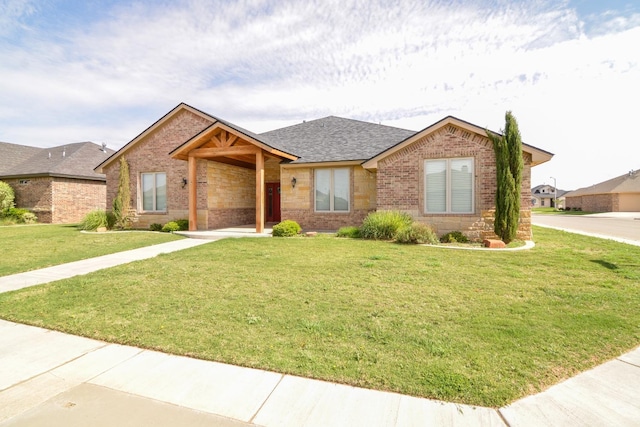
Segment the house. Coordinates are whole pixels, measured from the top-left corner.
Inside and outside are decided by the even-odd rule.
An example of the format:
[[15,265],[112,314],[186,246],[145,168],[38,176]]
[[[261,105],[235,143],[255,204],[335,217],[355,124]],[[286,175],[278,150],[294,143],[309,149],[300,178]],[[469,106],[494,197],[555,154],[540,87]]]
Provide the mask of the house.
[[640,173],[633,170],[618,177],[591,186],[578,189],[570,192],[565,195],[566,201],[566,208],[580,210],[590,212],[640,212]]
[[14,189],[16,206],[27,209],[35,213],[40,223],[70,223],[79,222],[90,210],[106,208],[106,176],[93,171],[95,167],[115,152],[91,142],[73,143],[50,148],[40,148],[8,143],[0,142],[0,180],[6,182]]
[[[137,213],[137,226],[142,227],[188,217],[190,230],[212,229],[243,224],[255,224],[257,232],[263,232],[264,222],[277,222],[283,219],[295,220],[305,229],[334,230],[342,226],[359,225],[368,213],[375,210],[400,210],[410,213],[416,220],[433,226],[439,234],[459,229],[475,240],[493,236],[493,226],[496,173],[493,147],[483,128],[450,116],[418,132],[332,116],[258,134],[181,103],[99,165],[95,170],[107,176],[107,207],[111,205],[116,194],[119,175],[119,159],[124,156],[129,165],[132,201]],[[530,168],[551,159],[552,153],[524,144],[523,152],[524,162],[520,238],[531,238],[530,207]]]
[[558,189],[549,185],[544,184],[531,188],[531,194],[532,196],[531,201],[532,207],[554,207],[563,208],[564,206],[565,195],[567,191]]

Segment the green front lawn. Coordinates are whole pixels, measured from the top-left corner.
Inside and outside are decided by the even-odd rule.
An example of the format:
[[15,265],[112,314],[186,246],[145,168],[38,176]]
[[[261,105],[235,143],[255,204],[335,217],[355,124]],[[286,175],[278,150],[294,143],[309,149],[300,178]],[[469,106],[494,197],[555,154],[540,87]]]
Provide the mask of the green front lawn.
[[2,242],[2,251],[0,257],[0,276],[13,274],[65,263],[161,243],[182,238],[182,237],[166,233],[136,232],[94,233],[82,233],[73,225],[43,225],[0,226],[0,242]]
[[594,212],[567,210],[559,210],[555,208],[549,207],[538,207],[530,209],[534,213],[546,214],[561,215],[588,215]]
[[535,227],[536,247],[532,250],[509,252],[455,250],[326,237],[279,239],[228,239],[79,277],[0,295],[0,317],[108,341],[195,357],[425,397],[486,406],[500,406],[615,357],[640,344],[640,247]]

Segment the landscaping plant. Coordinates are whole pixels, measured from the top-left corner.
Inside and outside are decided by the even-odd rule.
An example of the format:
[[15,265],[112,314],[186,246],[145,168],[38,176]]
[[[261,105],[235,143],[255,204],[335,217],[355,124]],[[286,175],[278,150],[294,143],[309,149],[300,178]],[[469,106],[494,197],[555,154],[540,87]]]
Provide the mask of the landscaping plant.
[[131,201],[129,173],[129,167],[124,155],[120,159],[120,165],[118,189],[115,199],[113,200],[112,211],[115,218],[115,226],[121,229],[128,228],[130,224],[130,215]]
[[15,196],[13,188],[7,183],[3,181],[0,181],[0,215],[2,215],[10,209],[14,207],[14,202]]
[[275,237],[292,237],[297,235],[300,233],[301,229],[300,225],[296,222],[292,220],[285,220],[273,226],[272,231],[272,235]]
[[520,214],[520,202],[523,164],[521,136],[519,131],[517,122],[510,110],[505,113],[505,128],[502,135],[498,135],[487,130],[487,135],[493,143],[496,160],[496,166],[497,186],[495,200],[496,208],[495,213],[494,232],[507,244],[516,238]]
[[413,219],[408,213],[397,211],[386,211],[383,210],[369,213],[363,222],[361,229],[361,234],[364,239],[387,240],[394,240],[399,229],[408,227],[413,223]]

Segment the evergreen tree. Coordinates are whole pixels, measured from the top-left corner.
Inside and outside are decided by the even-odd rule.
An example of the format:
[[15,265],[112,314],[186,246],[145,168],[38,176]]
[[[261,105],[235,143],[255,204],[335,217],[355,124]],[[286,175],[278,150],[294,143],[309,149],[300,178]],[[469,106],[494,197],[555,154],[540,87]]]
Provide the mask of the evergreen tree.
[[496,160],[497,187],[495,200],[496,204],[494,231],[505,243],[509,243],[516,238],[520,216],[522,173],[524,165],[523,161],[521,137],[516,120],[510,110],[505,113],[505,128],[502,136],[487,131],[487,135],[493,143]]
[[130,198],[130,189],[129,170],[128,163],[123,155],[120,160],[119,182],[116,196],[113,202],[112,211],[115,218],[115,226],[121,229],[128,228],[130,220],[129,214],[131,205]]

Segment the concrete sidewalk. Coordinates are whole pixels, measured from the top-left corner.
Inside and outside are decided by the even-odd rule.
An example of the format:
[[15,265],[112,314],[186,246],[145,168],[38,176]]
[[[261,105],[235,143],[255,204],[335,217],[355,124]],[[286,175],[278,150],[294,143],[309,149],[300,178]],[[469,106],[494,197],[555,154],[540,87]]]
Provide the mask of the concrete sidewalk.
[[[108,343],[0,320],[0,426],[171,426],[175,425],[232,427],[253,425],[272,426],[537,426],[638,426],[640,420],[640,348],[550,388],[545,392],[524,398],[500,409],[487,408],[443,402],[348,386],[258,370],[170,355],[148,350]],[[0,278],[0,292],[56,280],[207,243],[212,240],[185,239],[172,242],[31,272]]]
[[542,393],[525,398],[499,410],[436,401],[391,393],[364,389],[264,371],[170,355],[148,350],[108,343],[0,320],[0,426],[103,426],[116,425],[139,426],[201,425],[214,426],[432,426],[638,426],[640,422],[640,348],[555,386]]

